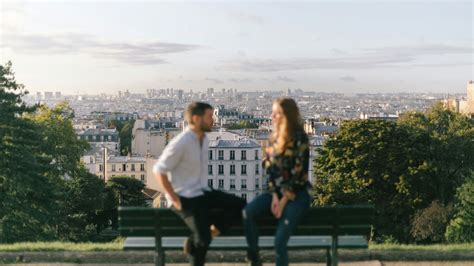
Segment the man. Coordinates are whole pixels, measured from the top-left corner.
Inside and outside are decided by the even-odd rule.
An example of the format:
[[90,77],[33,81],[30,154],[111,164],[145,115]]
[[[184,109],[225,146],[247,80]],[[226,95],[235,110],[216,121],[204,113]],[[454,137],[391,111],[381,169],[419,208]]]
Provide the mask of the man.
[[[211,131],[213,124],[213,109],[210,104],[199,102],[193,102],[186,108],[185,117],[189,125],[187,129],[174,138],[167,146],[154,166],[153,171],[163,192],[165,193],[168,204],[183,220],[192,232],[191,236],[185,241],[183,249],[184,253],[191,256],[191,265],[196,266],[204,265],[207,251],[212,238],[229,229],[231,225],[242,221],[242,211],[247,201],[233,195],[212,189],[207,186],[208,154],[208,140],[205,133]],[[208,214],[211,209],[221,210],[223,214],[218,217],[209,217]]]

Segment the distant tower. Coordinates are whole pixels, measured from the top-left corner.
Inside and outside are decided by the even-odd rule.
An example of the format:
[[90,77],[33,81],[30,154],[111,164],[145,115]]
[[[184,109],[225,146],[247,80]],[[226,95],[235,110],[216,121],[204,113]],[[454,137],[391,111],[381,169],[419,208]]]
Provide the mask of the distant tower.
[[467,84],[467,99],[470,104],[474,103],[474,81],[472,80],[470,80]]

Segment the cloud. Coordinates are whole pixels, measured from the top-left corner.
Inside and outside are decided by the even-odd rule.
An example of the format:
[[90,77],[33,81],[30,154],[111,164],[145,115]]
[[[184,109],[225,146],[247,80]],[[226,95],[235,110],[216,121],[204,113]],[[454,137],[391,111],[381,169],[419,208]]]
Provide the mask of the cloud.
[[458,54],[470,54],[474,52],[474,47],[468,47],[456,46],[440,44],[426,44],[428,45],[416,46],[411,46],[389,47],[385,47],[368,49],[364,49],[364,50],[376,53],[385,54],[392,54],[404,56],[404,55],[408,56],[417,55],[435,55]]
[[346,76],[342,77],[339,79],[345,82],[355,82],[356,80],[354,77],[350,76]]
[[347,53],[339,49],[335,48],[334,48],[332,49],[331,50],[331,51],[337,54],[342,55],[347,55]]
[[1,19],[0,19],[2,35],[8,32],[12,32],[21,30],[21,27],[24,23],[25,17],[26,19],[26,14],[24,6],[25,6],[25,1],[19,1],[3,1],[0,5],[0,13]]
[[260,16],[246,12],[234,12],[230,14],[229,17],[239,21],[240,22],[248,23],[258,25],[263,25],[264,23],[264,19]]
[[6,33],[4,37],[4,42],[3,46],[22,53],[51,55],[62,54],[85,54],[97,58],[115,60],[123,63],[139,65],[147,65],[162,64],[167,62],[162,57],[163,55],[191,51],[201,47],[196,45],[154,41],[138,42],[114,42],[102,40],[92,35],[84,34],[72,33],[54,34],[50,35],[42,34],[10,34]]
[[295,82],[295,80],[285,76],[279,76],[275,79],[278,81],[289,82]]
[[221,80],[216,78],[209,78],[207,76],[205,80],[208,81],[218,84],[221,84],[225,82]]
[[252,82],[252,80],[248,78],[231,78],[227,80],[233,83],[248,83]]
[[[275,59],[255,58],[246,58],[230,61],[228,60],[223,62],[223,69],[234,70],[248,72],[271,72],[314,69],[367,69],[387,67],[392,67],[409,66],[417,61],[418,58],[427,55],[436,55],[440,56],[458,54],[473,54],[474,48],[470,47],[453,46],[445,45],[424,45],[422,46],[388,47],[369,49],[365,49],[360,55],[346,55],[333,58],[329,57],[313,58],[279,58]],[[451,65],[464,65],[466,62],[452,62]]]

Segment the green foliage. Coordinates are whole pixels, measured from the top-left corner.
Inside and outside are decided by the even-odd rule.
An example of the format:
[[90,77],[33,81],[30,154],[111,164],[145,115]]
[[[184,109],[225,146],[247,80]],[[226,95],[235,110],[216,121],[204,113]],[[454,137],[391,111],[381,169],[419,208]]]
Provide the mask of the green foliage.
[[112,120],[108,123],[108,128],[116,128],[119,133],[120,143],[121,150],[120,151],[121,155],[125,156],[129,154],[131,154],[132,132],[135,120],[124,121]]
[[425,113],[413,112],[405,114],[400,120],[399,125],[408,127],[411,131],[413,135],[422,134],[428,134],[429,138],[423,150],[423,155],[427,163],[427,169],[430,182],[426,183],[426,191],[430,190],[434,192],[433,200],[439,200],[442,204],[447,204],[453,201],[456,190],[470,174],[474,167],[474,121],[467,117],[443,108],[442,104],[440,103],[435,105]]
[[456,210],[457,212],[455,216],[450,222],[446,230],[446,239],[450,242],[474,242],[474,172],[471,177],[459,188],[456,196],[457,200],[456,205]]
[[77,172],[75,176],[65,182],[65,191],[67,196],[64,200],[62,208],[62,212],[64,220],[59,228],[60,232],[60,239],[70,241],[89,241],[97,239],[99,231],[107,227],[109,223],[106,219],[102,219],[101,213],[104,209],[105,193],[105,183],[95,175],[91,174],[84,168],[80,168]]
[[355,120],[344,123],[335,138],[328,140],[315,161],[315,182],[314,186],[316,197],[315,201],[316,205],[339,204],[370,203],[375,205],[377,214],[375,222],[376,236],[391,235],[395,237],[400,241],[407,241],[404,237],[409,232],[409,218],[423,201],[423,196],[418,192],[424,181],[425,162],[419,158],[418,150],[426,140],[426,136],[420,136],[416,139],[410,138],[410,134],[404,127],[398,127],[395,123],[381,120]]
[[61,102],[53,108],[50,108],[44,105],[40,106],[39,107],[34,115],[27,116],[38,125],[41,126],[41,134],[43,139],[41,143],[42,144],[42,148],[52,159],[52,171],[50,174],[62,177],[73,176],[79,169],[79,162],[80,158],[90,147],[87,141],[77,139],[77,136],[73,127],[74,112],[67,102]]
[[61,195],[60,187],[63,181],[56,176],[47,174],[52,170],[52,157],[44,151],[42,129],[40,125],[23,116],[30,115],[36,110],[36,106],[28,107],[20,98],[28,93],[22,85],[16,82],[11,67],[11,61],[4,66],[0,65],[0,206],[0,242],[26,241],[33,240],[48,240],[55,237],[54,227],[59,218],[55,212],[58,208]]
[[146,199],[142,191],[146,186],[140,181],[134,178],[126,176],[117,176],[109,179],[106,185],[109,190],[112,191],[116,201],[117,206],[146,206]]
[[62,239],[76,241],[92,240],[104,222],[99,215],[103,208],[105,184],[95,176],[87,172],[80,163],[79,158],[88,148],[87,142],[78,140],[72,125],[73,112],[67,103],[61,103],[52,109],[46,106],[27,106],[20,97],[28,94],[22,85],[16,82],[9,62],[4,66],[0,65],[0,213],[0,242],[36,241]]
[[432,202],[437,200],[445,206],[453,200],[455,191],[474,167],[474,140],[473,121],[459,114],[447,111],[436,105],[427,113],[410,113],[401,118],[398,123],[378,120],[358,120],[345,122],[335,137],[327,141],[315,161],[315,175],[314,192],[316,205],[337,204],[372,203],[376,208],[374,240],[379,241],[392,236],[396,241],[407,242],[415,240],[409,235],[412,228],[411,221],[417,211],[427,208]]
[[241,129],[254,129],[258,128],[258,125],[247,121],[241,121],[241,122],[233,124],[228,125],[227,128],[228,129],[232,130]]
[[414,239],[418,241],[431,242],[443,242],[445,238],[444,235],[446,227],[453,214],[453,208],[452,203],[446,206],[442,204],[438,201],[434,201],[430,206],[424,209],[419,210],[415,213],[412,225],[411,233]]

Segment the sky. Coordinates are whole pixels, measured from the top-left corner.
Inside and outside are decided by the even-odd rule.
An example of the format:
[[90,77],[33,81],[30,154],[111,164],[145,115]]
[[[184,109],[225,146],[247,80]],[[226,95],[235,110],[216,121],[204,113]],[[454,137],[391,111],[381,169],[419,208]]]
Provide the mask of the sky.
[[29,91],[61,91],[65,94],[90,93],[116,93],[120,91],[142,92],[148,89],[171,88],[189,90],[232,88],[243,91],[300,89],[309,91],[354,93],[421,92],[465,93],[467,80],[474,79],[474,44],[473,19],[474,5],[472,1],[281,1],[173,1],[20,1],[1,0],[0,5],[0,64],[12,61],[17,80],[25,85]]

